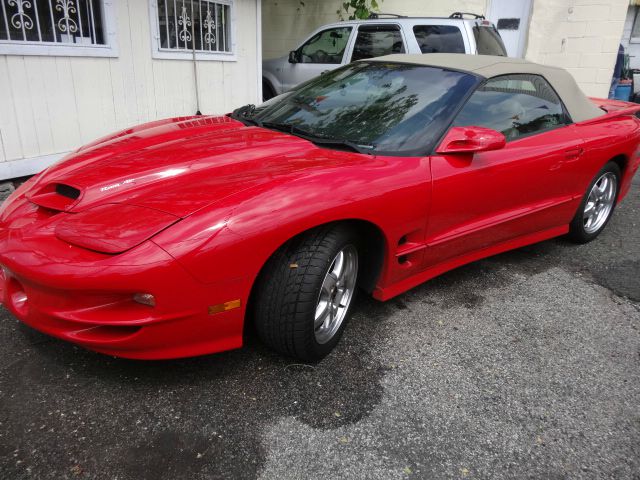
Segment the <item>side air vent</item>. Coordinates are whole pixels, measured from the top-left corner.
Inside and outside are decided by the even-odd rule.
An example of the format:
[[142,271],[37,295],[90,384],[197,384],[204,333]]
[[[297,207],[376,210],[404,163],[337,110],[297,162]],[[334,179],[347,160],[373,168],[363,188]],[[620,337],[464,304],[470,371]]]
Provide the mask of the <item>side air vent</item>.
[[28,195],[28,199],[32,202],[41,207],[56,211],[67,211],[77,203],[81,195],[81,191],[77,188],[70,185],[59,183],[50,183]]
[[404,267],[411,267],[419,263],[419,260],[426,246],[421,237],[421,230],[416,230],[403,235],[398,241],[398,245],[396,251],[396,257],[398,264]]

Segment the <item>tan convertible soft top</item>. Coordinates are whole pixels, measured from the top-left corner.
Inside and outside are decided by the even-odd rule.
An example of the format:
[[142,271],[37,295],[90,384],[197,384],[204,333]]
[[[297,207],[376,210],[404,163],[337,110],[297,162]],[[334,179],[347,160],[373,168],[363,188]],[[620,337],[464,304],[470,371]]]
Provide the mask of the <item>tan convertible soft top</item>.
[[543,76],[551,85],[561,98],[573,121],[578,122],[591,119],[606,113],[591,102],[580,89],[572,76],[564,69],[539,64],[520,59],[498,56],[437,53],[431,54],[394,54],[365,60],[367,61],[395,62],[416,64],[470,72],[485,78],[489,78],[507,74],[534,74]]

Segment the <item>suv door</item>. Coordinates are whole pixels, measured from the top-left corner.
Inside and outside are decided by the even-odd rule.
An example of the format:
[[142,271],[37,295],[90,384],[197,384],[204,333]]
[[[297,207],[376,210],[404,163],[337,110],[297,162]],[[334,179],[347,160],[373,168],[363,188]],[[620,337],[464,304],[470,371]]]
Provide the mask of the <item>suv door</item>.
[[288,72],[284,71],[282,77],[283,91],[287,91],[299,84],[325,72],[336,68],[344,62],[345,53],[352,30],[352,26],[345,26],[325,29],[315,34],[297,49],[298,63],[288,63],[289,67]]
[[550,233],[561,234],[574,215],[577,205],[570,187],[578,159],[581,155],[583,141],[577,133],[556,93],[542,76],[528,75],[508,75],[490,79],[476,89],[453,122],[453,126],[480,126],[503,132],[507,141],[506,146],[499,150],[471,154],[435,155],[431,157],[433,184],[432,204],[429,219],[429,239],[425,259],[428,266],[523,236]]
[[366,24],[359,26],[350,61],[354,61],[396,53],[406,53],[406,48],[402,33],[399,25],[393,24]]

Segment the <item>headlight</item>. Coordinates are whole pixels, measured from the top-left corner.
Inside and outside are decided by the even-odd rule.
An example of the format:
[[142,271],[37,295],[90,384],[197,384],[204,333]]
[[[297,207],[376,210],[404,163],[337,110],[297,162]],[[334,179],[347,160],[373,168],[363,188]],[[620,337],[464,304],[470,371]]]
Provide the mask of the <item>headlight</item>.
[[180,217],[153,209],[138,206],[121,204],[109,204],[96,207],[77,214],[71,214],[57,225],[55,231],[57,238],[73,245],[103,253],[114,254],[121,253],[138,245],[180,220]]

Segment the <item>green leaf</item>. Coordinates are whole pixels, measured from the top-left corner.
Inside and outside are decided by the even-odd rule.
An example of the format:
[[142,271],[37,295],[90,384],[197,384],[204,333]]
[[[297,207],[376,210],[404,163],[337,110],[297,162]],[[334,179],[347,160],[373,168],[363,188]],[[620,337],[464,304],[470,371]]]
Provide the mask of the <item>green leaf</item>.
[[[384,0],[350,0],[342,2],[342,7],[347,14],[348,12],[350,20],[361,19],[368,19],[374,10],[379,11],[379,5]],[[343,19],[342,13],[341,11],[337,11],[338,16]]]

